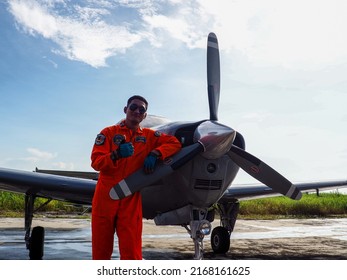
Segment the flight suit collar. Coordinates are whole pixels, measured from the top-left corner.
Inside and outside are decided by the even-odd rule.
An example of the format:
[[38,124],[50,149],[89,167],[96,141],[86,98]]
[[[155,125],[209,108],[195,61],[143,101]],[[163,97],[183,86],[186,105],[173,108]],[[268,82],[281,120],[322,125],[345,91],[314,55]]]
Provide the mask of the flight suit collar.
[[[123,129],[128,129],[126,125],[125,124],[125,119],[123,119],[117,124]],[[136,133],[141,134],[143,133],[143,128],[140,126],[139,126],[136,132]]]

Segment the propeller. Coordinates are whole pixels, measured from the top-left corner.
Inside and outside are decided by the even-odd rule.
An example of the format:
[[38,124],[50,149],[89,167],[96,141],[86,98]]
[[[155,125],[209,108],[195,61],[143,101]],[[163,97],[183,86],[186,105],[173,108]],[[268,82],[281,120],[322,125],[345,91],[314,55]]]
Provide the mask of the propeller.
[[253,177],[264,184],[276,191],[288,197],[296,200],[300,199],[302,195],[299,189],[288,180],[280,174],[265,163],[259,159],[242,149],[234,145],[233,145],[228,153],[229,157],[246,172]]
[[210,114],[210,119],[199,124],[194,133],[195,144],[185,147],[178,153],[158,165],[155,172],[147,175],[141,169],[124,179],[112,188],[109,194],[111,198],[117,200],[130,195],[160,180],[185,164],[197,155],[202,152],[204,157],[210,159],[217,158],[227,153],[232,160],[241,168],[253,177],[274,190],[293,199],[300,199],[302,195],[299,189],[284,177],[259,159],[240,148],[232,144],[236,134],[234,130],[217,122],[218,118],[218,110],[220,94],[220,63],[217,36],[213,33],[208,34],[207,51],[207,67],[208,95]]
[[168,175],[174,171],[182,166],[193,158],[198,154],[204,150],[203,145],[199,142],[194,144],[183,148],[178,153],[162,162],[158,164],[154,173],[150,174],[145,174],[142,169],[137,171],[121,181],[110,190],[109,194],[112,199],[117,200],[123,198],[141,190],[141,189],[154,183],[161,179],[163,177]]
[[[280,174],[269,166],[254,156],[234,145],[232,145],[228,153],[229,157],[241,168],[249,174],[275,191],[285,195],[293,199],[300,199],[302,195],[300,191],[293,184]],[[208,90],[208,94],[210,113],[210,121],[218,121],[218,109],[220,94],[220,64],[218,42],[216,35],[214,33],[210,33],[208,37],[207,52],[207,70]]]
[[216,36],[213,32],[208,35],[207,52],[207,75],[208,91],[208,95],[210,114],[210,120],[214,121],[218,121],[218,110],[220,94],[220,63],[219,54],[218,41]]

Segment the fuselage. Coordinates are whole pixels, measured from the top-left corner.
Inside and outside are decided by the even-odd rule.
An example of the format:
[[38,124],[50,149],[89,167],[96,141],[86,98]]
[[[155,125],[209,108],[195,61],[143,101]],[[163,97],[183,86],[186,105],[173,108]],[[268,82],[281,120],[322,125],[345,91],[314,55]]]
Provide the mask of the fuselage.
[[199,142],[204,146],[204,151],[170,175],[162,179],[150,187],[142,190],[143,206],[143,214],[145,218],[153,219],[156,215],[178,209],[190,204],[195,207],[208,208],[218,201],[225,191],[230,185],[236,176],[239,168],[226,154],[234,142],[238,142],[242,149],[244,145],[243,137],[232,129],[216,122],[206,121],[200,121],[198,122],[179,122],[171,123],[154,128],[160,131],[171,135],[175,135],[181,142],[183,147]]

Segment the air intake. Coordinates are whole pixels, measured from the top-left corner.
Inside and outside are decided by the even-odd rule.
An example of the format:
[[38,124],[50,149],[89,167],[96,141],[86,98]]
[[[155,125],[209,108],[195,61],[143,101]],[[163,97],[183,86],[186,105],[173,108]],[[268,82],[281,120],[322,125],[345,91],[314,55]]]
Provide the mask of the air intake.
[[210,180],[200,179],[196,179],[194,188],[197,189],[213,190],[217,190],[221,189],[222,185],[222,180]]

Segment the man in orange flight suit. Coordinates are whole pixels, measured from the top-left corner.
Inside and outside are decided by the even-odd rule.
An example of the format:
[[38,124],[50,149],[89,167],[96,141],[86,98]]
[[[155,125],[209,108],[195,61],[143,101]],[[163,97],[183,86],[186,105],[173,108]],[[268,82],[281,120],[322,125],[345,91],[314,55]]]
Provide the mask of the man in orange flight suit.
[[172,155],[180,150],[181,146],[180,142],[173,136],[160,133],[147,128],[140,127],[141,121],[145,119],[148,103],[142,96],[136,95],[129,98],[124,111],[126,118],[116,125],[104,128],[96,138],[91,156],[92,166],[95,170],[100,171],[98,180],[92,203],[92,259],[111,259],[113,251],[114,237],[115,231],[118,236],[120,259],[129,259],[142,260],[142,207],[141,196],[139,192],[133,194],[120,200],[112,200],[109,195],[110,189],[123,179],[142,167],[147,174],[154,172],[157,159],[164,159]]

